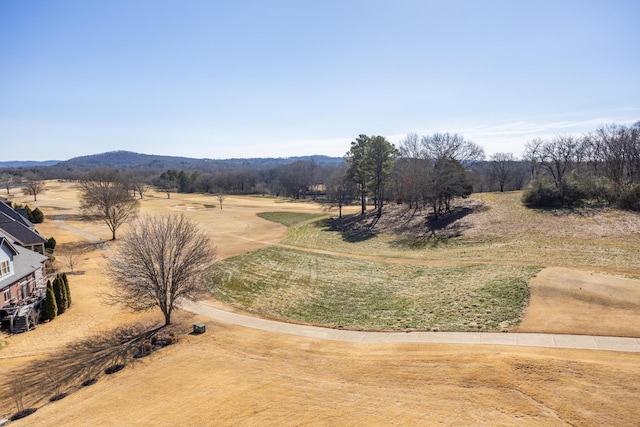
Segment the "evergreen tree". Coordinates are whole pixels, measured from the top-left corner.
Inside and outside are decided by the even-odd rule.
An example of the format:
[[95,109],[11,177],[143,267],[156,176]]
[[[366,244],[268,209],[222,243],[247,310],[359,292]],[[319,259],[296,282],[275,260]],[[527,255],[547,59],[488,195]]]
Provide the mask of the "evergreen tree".
[[32,219],[32,212],[31,208],[27,205],[25,205],[24,208],[26,214],[26,218],[30,221],[33,222]]
[[366,165],[368,172],[368,179],[367,186],[370,190],[371,194],[374,198],[377,210],[377,216],[381,217],[385,194],[391,175],[394,163],[399,154],[394,145],[381,136],[374,136],[369,139],[368,148],[366,152]]
[[44,215],[42,211],[38,208],[36,207],[31,213],[30,221],[35,224],[42,223],[44,220]]
[[57,313],[57,305],[53,287],[50,280],[47,283],[47,290],[44,305],[43,320],[52,320],[56,317]]
[[366,200],[369,195],[373,197],[378,216],[381,216],[385,195],[395,160],[399,155],[398,150],[382,136],[369,136],[361,134],[351,144],[351,150],[344,156],[348,167],[345,175],[357,185],[361,200],[361,212],[364,213],[366,209]]
[[60,315],[64,313],[67,307],[66,295],[63,288],[64,286],[62,279],[59,276],[54,279],[53,284],[53,288],[55,296],[58,312],[57,310],[57,314]]
[[45,249],[52,253],[55,249],[57,243],[54,237],[50,237],[50,238],[46,240],[45,245]]
[[72,303],[71,295],[70,290],[68,279],[66,273],[63,273],[62,276],[63,282],[64,280],[65,285],[67,300],[67,307],[70,307]]
[[345,156],[345,160],[348,166],[346,173],[348,178],[352,180],[357,186],[361,201],[361,213],[364,214],[366,210],[368,173],[366,165],[366,150],[369,143],[370,139],[367,135],[360,134],[356,140],[351,142],[351,147]]

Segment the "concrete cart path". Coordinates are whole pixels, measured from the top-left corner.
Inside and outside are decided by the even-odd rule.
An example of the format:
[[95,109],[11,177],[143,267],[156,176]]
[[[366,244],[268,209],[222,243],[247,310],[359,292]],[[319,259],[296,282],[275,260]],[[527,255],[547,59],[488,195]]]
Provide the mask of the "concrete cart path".
[[110,252],[110,248],[108,244],[97,237],[93,235],[75,227],[71,226],[64,222],[61,216],[56,216],[54,220],[56,225],[80,236],[94,245],[99,249]]
[[[617,351],[628,352],[640,352],[640,338],[631,338],[599,336],[521,333],[446,332],[374,332],[352,331],[294,324],[264,319],[218,309],[203,302],[183,301],[180,308],[222,322],[267,331],[312,338],[357,343],[428,343],[461,344],[504,345]],[[103,242],[99,238],[65,223],[59,215],[55,219],[56,224],[83,237],[90,242],[98,245],[100,249],[110,251],[109,246]]]
[[577,335],[546,334],[536,333],[497,333],[475,332],[374,332],[352,331],[294,324],[265,319],[227,311],[209,305],[205,302],[184,301],[180,305],[182,309],[210,318],[219,322],[267,331],[312,338],[357,343],[426,343],[459,344],[503,345],[574,349],[603,350],[627,352],[640,352],[640,338],[635,338]]

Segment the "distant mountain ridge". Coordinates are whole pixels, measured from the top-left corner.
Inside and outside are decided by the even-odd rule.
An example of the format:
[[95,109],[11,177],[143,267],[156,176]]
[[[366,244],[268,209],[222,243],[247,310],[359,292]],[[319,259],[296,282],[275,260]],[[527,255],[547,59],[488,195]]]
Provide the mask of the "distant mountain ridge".
[[50,166],[58,164],[61,161],[57,160],[47,160],[45,161],[0,161],[0,168],[10,168],[31,167]]
[[265,167],[291,163],[297,161],[313,161],[322,165],[338,164],[344,161],[341,157],[331,157],[322,155],[302,156],[283,158],[247,158],[225,159],[200,159],[183,157],[145,154],[121,150],[91,155],[75,157],[64,161],[36,162],[0,162],[0,167],[43,166],[53,166],[57,168],[78,169],[87,169],[99,167],[124,168],[175,169],[193,170],[215,168],[229,168],[241,166],[252,167]]

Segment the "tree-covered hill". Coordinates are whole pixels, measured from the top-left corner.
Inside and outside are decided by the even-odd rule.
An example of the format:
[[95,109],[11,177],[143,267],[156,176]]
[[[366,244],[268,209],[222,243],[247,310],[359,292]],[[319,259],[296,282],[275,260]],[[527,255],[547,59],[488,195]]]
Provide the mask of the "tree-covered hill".
[[281,158],[221,159],[200,159],[183,157],[144,154],[127,151],[114,151],[99,154],[77,157],[58,163],[55,167],[78,169],[89,169],[97,167],[126,168],[144,168],[160,170],[172,169],[189,170],[226,169],[240,166],[247,167],[274,166],[291,163],[298,160],[312,160],[319,164],[338,164],[342,162],[343,158],[317,155],[312,156]]

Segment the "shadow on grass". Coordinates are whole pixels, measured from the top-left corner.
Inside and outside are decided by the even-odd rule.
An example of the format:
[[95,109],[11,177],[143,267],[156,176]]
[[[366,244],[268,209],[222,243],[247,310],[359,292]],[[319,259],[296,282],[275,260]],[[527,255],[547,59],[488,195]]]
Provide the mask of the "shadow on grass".
[[149,343],[168,333],[169,327],[147,324],[136,324],[123,326],[111,331],[103,332],[70,344],[66,348],[24,365],[3,378],[0,384],[4,390],[15,390],[9,393],[15,399],[19,397],[21,407],[35,407],[50,401],[56,401],[55,397],[66,395],[84,386],[94,384],[101,376],[116,372],[135,360],[143,352],[147,351]]
[[485,211],[490,208],[485,205],[472,208],[466,207],[456,207],[450,211],[437,217],[433,214],[425,215],[423,225],[419,230],[415,230],[412,237],[404,237],[396,240],[390,243],[393,247],[408,249],[421,249],[430,248],[434,249],[440,246],[447,244],[449,239],[461,236],[472,227],[470,223],[462,223],[460,220],[471,214]]
[[456,207],[450,211],[437,217],[432,214],[426,217],[426,226],[432,236],[444,237],[448,238],[457,237],[463,234],[464,231],[470,229],[470,225],[466,224],[461,224],[459,221],[468,215],[474,213],[473,209],[466,207]]
[[490,209],[486,204],[475,204],[468,206],[456,206],[448,212],[438,216],[424,212],[422,208],[414,209],[396,205],[386,205],[380,218],[375,210],[360,214],[349,215],[341,218],[331,218],[315,222],[315,226],[325,231],[336,232],[340,233],[344,241],[351,243],[363,242],[381,234],[402,236],[391,244],[410,249],[419,249],[440,244],[436,240],[447,239],[460,236],[467,230],[471,228],[471,224],[459,221],[471,214],[485,211]]
[[351,215],[340,218],[330,218],[316,222],[317,226],[326,231],[337,232],[341,234],[343,240],[350,243],[356,243],[368,240],[378,235],[378,231],[373,229],[377,219],[376,215],[368,214],[361,214],[359,215]]

